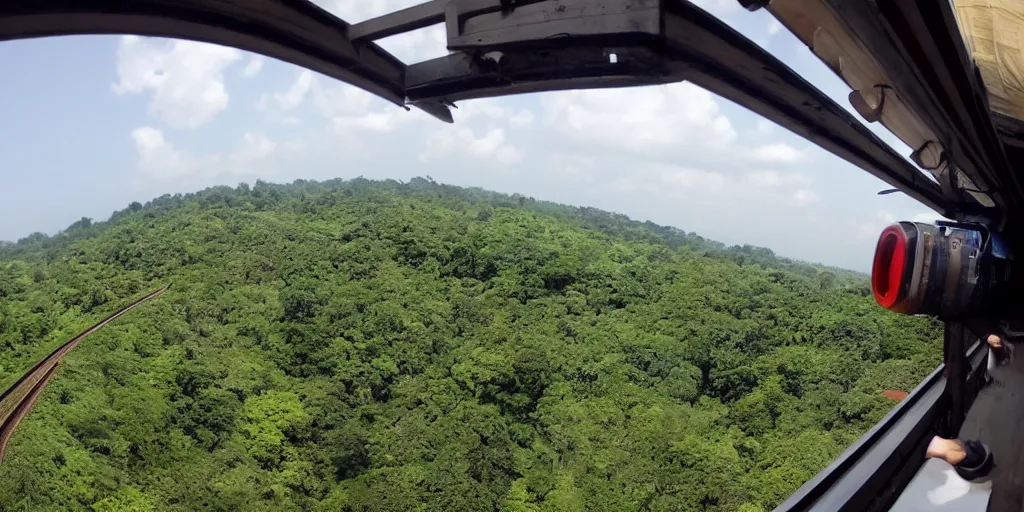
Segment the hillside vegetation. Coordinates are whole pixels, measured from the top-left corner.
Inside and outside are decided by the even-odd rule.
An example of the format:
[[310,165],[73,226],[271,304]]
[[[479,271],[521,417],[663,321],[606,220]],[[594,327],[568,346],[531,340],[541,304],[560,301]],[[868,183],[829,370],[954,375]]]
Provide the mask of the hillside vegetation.
[[474,511],[768,511],[838,455],[894,406],[882,390],[910,390],[940,361],[941,332],[931,320],[890,314],[873,303],[865,276],[776,258],[768,249],[724,246],[678,230],[632,221],[620,215],[416,180],[407,184],[358,180],[212,188],[187,196],[166,196],[116,212],[108,222],[79,221],[54,238],[38,234],[0,248],[0,385],[7,386],[54,346],[134,298],[168,283],[171,291],[93,335],[72,353],[13,438],[0,472],[0,508],[12,510],[175,510]]

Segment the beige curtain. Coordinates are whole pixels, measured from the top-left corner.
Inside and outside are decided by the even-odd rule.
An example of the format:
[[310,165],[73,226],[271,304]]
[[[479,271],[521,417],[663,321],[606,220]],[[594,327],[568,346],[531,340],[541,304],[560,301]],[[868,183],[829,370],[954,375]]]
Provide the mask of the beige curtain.
[[989,95],[991,108],[995,111],[1020,119],[1024,119],[1024,0],[954,0],[958,21],[966,43],[982,73]]

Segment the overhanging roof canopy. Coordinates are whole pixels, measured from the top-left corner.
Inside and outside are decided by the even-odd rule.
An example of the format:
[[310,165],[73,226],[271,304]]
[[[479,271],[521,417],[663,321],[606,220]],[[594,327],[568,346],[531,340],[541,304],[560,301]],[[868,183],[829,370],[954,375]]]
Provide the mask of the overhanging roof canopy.
[[[960,187],[932,179],[885,144],[854,117],[767,52],[687,0],[435,0],[351,25],[306,0],[10,0],[0,3],[0,40],[60,35],[117,33],[183,38],[229,46],[283,60],[359,87],[395,104],[420,108],[443,121],[452,122],[450,107],[457,100],[553,90],[633,86],[689,81],[754,111],[865,170],[950,218],[996,218],[1007,198],[996,194],[988,205],[964,194]],[[444,23],[450,55],[418,63],[405,64],[375,43],[381,38]],[[986,174],[1000,162],[977,137],[960,146],[980,187],[1002,183]],[[864,25],[874,1],[852,2],[813,0],[833,15],[845,9],[840,21]],[[932,112],[942,120],[939,132],[958,121]],[[768,2],[742,0],[752,8]],[[935,105],[911,104],[911,108],[929,108]],[[794,3],[775,0],[771,6]]]
[[1004,214],[987,217],[998,225],[1012,220],[1023,206],[1024,194],[1016,169],[1007,153],[1007,145],[1018,143],[1011,134],[999,135],[994,122],[1004,116],[993,115],[980,71],[966,47],[950,0],[923,2],[894,2],[822,0],[773,0],[765,6],[851,87],[850,101],[866,120],[880,122],[914,150],[913,159],[922,167],[929,170],[940,184],[946,197],[965,200],[969,198]]

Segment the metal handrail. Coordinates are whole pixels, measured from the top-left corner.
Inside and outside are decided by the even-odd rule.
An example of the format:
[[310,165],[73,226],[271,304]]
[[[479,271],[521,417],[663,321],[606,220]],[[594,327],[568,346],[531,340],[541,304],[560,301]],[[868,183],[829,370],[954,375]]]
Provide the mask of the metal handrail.
[[[940,364],[902,401],[898,404],[880,421],[827,467],[803,485],[783,503],[774,509],[775,512],[816,511],[828,511],[884,509],[898,494],[910,479],[892,479],[897,475],[914,475],[909,471],[900,471],[912,464],[915,471],[925,461],[919,448],[928,433],[932,432],[947,399],[946,388],[945,364]],[[970,380],[979,378],[979,369],[984,370],[987,353],[985,344],[977,340],[966,353],[971,365]]]

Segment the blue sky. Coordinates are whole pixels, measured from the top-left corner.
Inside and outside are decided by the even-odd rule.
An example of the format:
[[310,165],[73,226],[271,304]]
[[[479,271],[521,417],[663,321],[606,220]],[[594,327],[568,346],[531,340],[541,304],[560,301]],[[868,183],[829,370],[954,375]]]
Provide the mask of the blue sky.
[[[127,36],[86,36],[27,40],[0,43],[0,66],[6,77],[0,84],[0,240],[15,240],[36,231],[54,234],[84,215],[100,220],[135,200],[144,201],[165,193],[194,191],[215,184],[357,177],[406,179],[427,174],[441,182],[526,194],[536,198],[605,209],[699,233],[730,244],[764,245],[783,255],[866,271],[878,231],[893,220],[934,218],[934,212],[900,194],[877,196],[885,183],[742,108],[688,84],[617,90],[560,92],[461,103],[453,125],[445,125],[417,111],[408,112],[355,89],[291,65],[228,48],[183,41]],[[704,0],[699,3],[791,66],[849,110],[846,86],[767,13],[742,11],[735,0]],[[384,40],[383,46],[409,62],[445,53],[440,27]],[[414,3],[409,0],[318,0],[321,5],[353,22]],[[890,142],[899,142],[878,127],[871,127]]]

